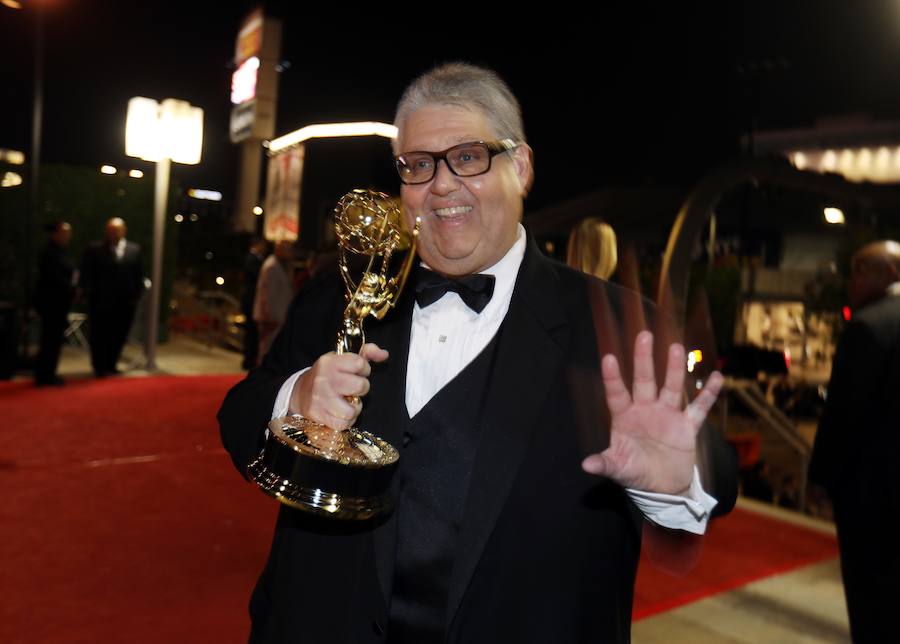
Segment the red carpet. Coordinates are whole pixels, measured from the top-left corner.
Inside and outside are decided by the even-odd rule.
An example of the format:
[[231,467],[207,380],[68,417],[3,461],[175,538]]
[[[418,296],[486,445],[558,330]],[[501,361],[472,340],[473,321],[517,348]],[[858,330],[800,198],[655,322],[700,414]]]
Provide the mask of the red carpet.
[[736,507],[729,515],[712,523],[702,544],[702,553],[698,563],[686,576],[676,576],[660,570],[642,558],[638,573],[633,611],[633,619],[641,619],[756,580],[837,556],[837,545],[834,537]]
[[[0,641],[5,644],[59,642],[217,642],[245,642],[248,631],[247,600],[268,549],[277,505],[239,477],[220,445],[214,414],[227,388],[238,379],[234,376],[108,379],[75,382],[63,388],[34,389],[29,383],[0,383],[0,425],[3,429],[0,453],[0,538]],[[747,582],[836,555],[835,539],[748,512],[738,511],[716,524],[703,545],[703,556],[696,568],[686,577],[673,577],[642,562],[636,591],[635,617],[644,617]]]
[[234,376],[220,377],[117,379],[78,382],[60,389],[34,389],[24,383],[0,385],[0,416],[4,430],[0,464],[0,558],[4,563],[0,581],[0,643],[80,642],[140,643],[211,642],[245,642],[249,627],[246,600],[267,553],[276,505],[240,479],[220,445],[214,414],[227,388],[238,379]]

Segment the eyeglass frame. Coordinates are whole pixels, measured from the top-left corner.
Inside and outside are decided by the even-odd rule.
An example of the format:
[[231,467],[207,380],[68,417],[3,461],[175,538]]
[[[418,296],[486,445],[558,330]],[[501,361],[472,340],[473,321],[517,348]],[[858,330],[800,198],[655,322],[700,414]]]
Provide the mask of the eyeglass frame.
[[[453,175],[464,178],[479,176],[487,173],[491,170],[493,157],[515,149],[521,145],[513,139],[507,138],[494,141],[479,140],[460,143],[439,152],[422,151],[416,150],[403,153],[394,157],[395,166],[401,181],[405,185],[422,185],[433,180],[437,173],[438,162],[443,160],[447,168]],[[473,174],[461,175],[455,171],[447,159],[447,155],[452,151],[459,148],[473,145],[482,145],[489,151],[487,169]],[[410,182],[405,180],[400,168],[400,159],[410,154],[421,154],[430,156],[434,161],[432,175],[427,179],[423,181]]]

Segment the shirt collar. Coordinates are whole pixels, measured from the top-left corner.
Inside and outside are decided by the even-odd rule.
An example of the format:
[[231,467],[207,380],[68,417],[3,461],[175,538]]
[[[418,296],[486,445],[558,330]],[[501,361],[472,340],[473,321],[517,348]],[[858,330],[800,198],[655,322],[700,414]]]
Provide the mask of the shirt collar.
[[501,292],[507,291],[511,294],[521,264],[524,257],[526,245],[526,235],[522,224],[517,224],[517,234],[515,242],[507,252],[497,263],[481,272],[481,273],[494,275],[496,280],[495,287],[495,296]]
[[[516,280],[526,249],[526,236],[525,229],[521,224],[517,224],[517,234],[515,242],[501,259],[493,265],[478,273],[489,274],[495,276],[495,283],[493,295],[489,303],[480,314],[471,311],[472,315],[486,317],[505,316],[509,305]],[[445,297],[450,296],[459,297],[454,293],[450,292]],[[422,266],[430,268],[425,262],[421,262]],[[416,304],[416,309],[420,308]]]

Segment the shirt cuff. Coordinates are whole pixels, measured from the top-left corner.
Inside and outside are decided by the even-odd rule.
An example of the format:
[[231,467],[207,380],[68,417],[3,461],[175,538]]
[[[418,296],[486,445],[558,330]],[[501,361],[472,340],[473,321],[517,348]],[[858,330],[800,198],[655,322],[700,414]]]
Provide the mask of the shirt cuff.
[[307,367],[295,373],[286,380],[279,390],[274,404],[271,419],[279,418],[289,415],[290,411],[290,402],[293,389],[298,379],[311,368]]
[[712,509],[717,505],[717,500],[703,490],[700,480],[698,468],[694,466],[693,479],[686,497],[681,496],[649,492],[627,488],[626,491],[635,504],[649,521],[666,528],[683,530],[700,535],[704,534]]

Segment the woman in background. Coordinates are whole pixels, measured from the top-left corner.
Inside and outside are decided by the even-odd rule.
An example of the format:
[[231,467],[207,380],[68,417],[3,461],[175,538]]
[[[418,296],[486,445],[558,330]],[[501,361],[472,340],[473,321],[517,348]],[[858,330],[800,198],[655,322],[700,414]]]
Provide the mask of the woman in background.
[[587,217],[573,228],[569,236],[567,252],[567,264],[571,267],[605,280],[610,278],[615,271],[617,264],[617,242],[615,233],[611,226],[596,217]]

